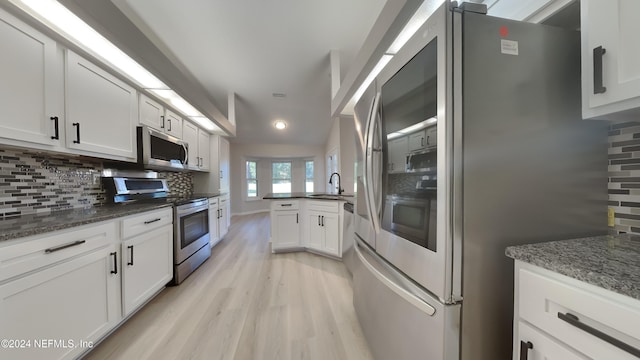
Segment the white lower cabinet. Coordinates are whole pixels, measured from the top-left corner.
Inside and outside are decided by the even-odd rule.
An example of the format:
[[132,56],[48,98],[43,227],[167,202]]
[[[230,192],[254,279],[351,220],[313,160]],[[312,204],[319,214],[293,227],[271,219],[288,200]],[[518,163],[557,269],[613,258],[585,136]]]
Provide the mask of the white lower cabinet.
[[219,235],[219,199],[216,197],[209,199],[209,222],[210,244],[211,247],[215,246],[221,239]]
[[298,199],[288,200],[273,200],[271,204],[271,229],[272,251],[299,249],[307,249],[337,257],[342,257],[342,233],[341,228],[343,213],[342,206],[344,202],[336,201]]
[[173,273],[173,241],[172,208],[164,208],[116,220],[108,221],[59,231],[49,234],[5,242],[0,247],[0,338],[8,340],[0,350],[0,359],[74,359],[86,352],[98,341],[121,323],[129,315],[145,303],[171,280]]
[[116,243],[108,242],[103,247],[83,255],[66,260],[0,285],[0,337],[14,343],[1,349],[2,357],[9,359],[67,359],[74,358],[91,347],[93,343],[99,339],[117,325],[121,319],[120,285],[121,267],[119,261],[121,257]]
[[609,359],[624,360],[638,359],[640,352],[640,310],[640,301],[520,261],[516,261],[515,273],[514,334],[513,360],[540,359]]
[[220,239],[223,239],[226,234],[228,233],[228,229],[230,225],[230,216],[229,199],[229,195],[224,195],[219,198],[218,225],[218,234]]
[[127,240],[122,243],[122,292],[123,314],[126,317],[143,304],[168,283],[173,278],[173,228],[171,224],[163,226]]
[[272,252],[289,249],[295,249],[300,248],[300,228],[301,218],[299,200],[289,200],[287,201],[272,201],[271,206],[271,242]]

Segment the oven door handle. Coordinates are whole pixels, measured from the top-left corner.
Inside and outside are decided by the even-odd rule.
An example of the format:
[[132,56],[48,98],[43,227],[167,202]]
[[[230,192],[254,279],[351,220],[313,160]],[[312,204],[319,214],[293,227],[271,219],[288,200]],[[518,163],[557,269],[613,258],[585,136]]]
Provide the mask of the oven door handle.
[[[390,266],[383,263],[382,260],[377,260],[378,256],[361,243],[360,237],[356,237],[356,246],[354,246],[355,252],[358,258],[367,269],[372,274],[383,284],[389,289],[408,302],[421,311],[430,316],[434,316],[437,310],[424,299],[413,292],[405,286],[397,281],[395,281],[391,278],[396,276],[387,276],[383,271],[391,275],[395,272]],[[368,256],[377,262],[382,267],[382,271],[377,269],[367,258]],[[367,253],[366,257],[362,252],[363,251]]]

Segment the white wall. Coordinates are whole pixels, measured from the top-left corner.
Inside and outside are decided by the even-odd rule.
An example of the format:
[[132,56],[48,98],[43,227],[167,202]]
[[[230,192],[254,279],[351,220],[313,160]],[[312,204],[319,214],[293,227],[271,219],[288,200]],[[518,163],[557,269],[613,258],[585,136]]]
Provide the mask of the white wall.
[[345,190],[345,194],[354,194],[354,175],[355,153],[355,128],[353,116],[342,116],[334,119],[329,137],[325,145],[325,160],[328,153],[337,148],[338,160],[338,171],[341,176],[341,187]]
[[[231,181],[231,210],[233,214],[244,214],[269,210],[270,200],[262,200],[263,196],[271,192],[271,161],[279,159],[286,160],[293,160],[292,176],[294,185],[292,192],[303,192],[304,180],[304,162],[300,159],[314,159],[315,192],[325,192],[325,184],[328,180],[325,176],[325,164],[324,160],[325,146],[321,145],[296,145],[274,144],[253,144],[231,143],[230,177]],[[258,179],[258,200],[246,200],[245,189],[246,178],[245,169],[245,160],[258,159],[257,175]]]

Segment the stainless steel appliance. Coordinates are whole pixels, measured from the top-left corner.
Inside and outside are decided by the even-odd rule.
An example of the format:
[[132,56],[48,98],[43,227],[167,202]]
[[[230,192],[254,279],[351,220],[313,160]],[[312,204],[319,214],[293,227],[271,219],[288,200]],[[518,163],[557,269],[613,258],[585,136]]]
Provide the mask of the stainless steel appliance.
[[209,204],[207,196],[168,196],[168,187],[166,179],[157,179],[157,172],[115,171],[105,170],[102,177],[103,185],[107,194],[107,198],[110,202],[125,204],[131,202],[149,201],[170,203],[173,207],[174,239],[173,255],[174,259],[174,277],[171,284],[178,285],[207,259],[212,255],[209,244],[210,237],[209,230]]
[[188,159],[188,144],[179,139],[148,127],[140,125],[137,129],[138,163],[146,169],[161,170],[186,170]]
[[209,206],[208,199],[193,199],[187,203],[175,206],[174,213],[174,261],[174,283],[179,284],[208,258],[211,256],[211,249],[209,245],[210,236],[209,231]]
[[[580,45],[578,32],[484,16],[485,5],[476,4],[457,5],[446,0],[388,64],[355,106],[357,157],[357,192],[354,217],[357,260],[353,277],[355,309],[376,359],[511,359],[513,280],[512,262],[503,255],[506,246],[606,233],[607,171],[606,125],[580,119]],[[389,168],[400,147],[406,150],[406,171]]]
[[353,274],[355,258],[354,240],[353,217],[354,208],[353,203],[345,202],[343,206],[344,211],[343,214],[343,225],[342,223],[343,231],[342,259],[350,274]]

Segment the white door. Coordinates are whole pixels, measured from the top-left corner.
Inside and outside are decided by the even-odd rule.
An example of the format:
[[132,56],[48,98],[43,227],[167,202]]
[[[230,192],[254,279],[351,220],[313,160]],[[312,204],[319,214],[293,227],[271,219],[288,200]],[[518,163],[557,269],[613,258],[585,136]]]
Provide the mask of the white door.
[[137,122],[138,112],[138,103],[136,90],[95,65],[70,51],[66,51],[66,106],[67,112],[66,123],[67,147],[96,154],[103,157],[125,160],[135,160],[136,156],[134,127]]
[[388,160],[389,162],[388,167],[390,173],[401,173],[405,172],[406,168],[406,155],[407,157],[409,138],[406,136],[404,136],[399,138],[388,141]]
[[324,251],[334,256],[341,257],[340,240],[340,235],[339,216],[336,214],[326,213],[322,215],[321,223],[325,234],[323,248]]
[[228,219],[227,221],[228,213],[228,199],[220,198],[219,203],[219,210],[218,227],[219,235],[220,239],[224,238],[228,231]]
[[0,325],[0,338],[32,340],[31,347],[15,349],[1,349],[3,359],[48,359],[75,358],[89,346],[54,346],[50,343],[48,348],[36,346],[33,341],[51,339],[71,340],[78,344],[80,340],[87,341],[95,341],[115,326],[121,320],[120,293],[120,256],[114,244],[105,248],[4,284],[0,286]]
[[183,139],[188,145],[188,165],[190,169],[197,169],[199,157],[198,154],[198,128],[193,124],[184,120],[183,125]]
[[210,149],[210,135],[205,131],[200,129],[198,133],[198,145],[199,167],[201,170],[208,171],[210,168],[210,156],[211,158]]
[[318,250],[322,250],[325,232],[323,227],[321,225],[321,219],[322,213],[318,212],[310,211],[307,215],[307,226],[309,234],[308,233],[306,247]]
[[56,145],[60,142],[56,137],[56,133],[61,134],[64,129],[64,117],[62,111],[62,63],[56,55],[56,43],[52,40],[16,19],[0,9],[0,42],[2,49],[0,64],[0,109],[2,109],[2,120],[0,124],[0,137],[49,145]]
[[527,354],[527,359],[540,360],[584,360],[588,358],[555,339],[550,338],[520,320],[518,327],[519,339],[514,345],[514,360],[521,359],[521,347],[524,346]]
[[139,107],[139,123],[149,126],[160,131],[164,131],[165,125],[164,111],[164,107],[159,103],[151,99],[144,94],[140,94]]
[[220,136],[219,143],[219,159],[220,183],[220,187],[219,191],[223,193],[229,192],[230,188],[230,146],[228,140]]
[[182,139],[182,132],[183,130],[182,119],[180,116],[169,110],[165,110],[165,124],[164,131],[168,134],[177,138]]
[[219,207],[217,201],[215,203],[211,203],[212,200],[210,198],[209,215],[209,224],[210,242],[210,246],[212,247],[219,242],[220,238],[219,233],[218,219],[219,211]]
[[286,248],[297,247],[300,245],[299,226],[299,215],[298,211],[272,211],[273,220],[272,222],[273,226],[272,233],[272,246],[274,249],[281,248]]
[[173,277],[173,225],[166,225],[159,228],[130,239],[122,243],[122,267],[123,271],[122,284],[123,313],[125,317],[144,303],[159,290],[163,288]]
[[[581,0],[581,13],[582,31],[583,89],[586,93],[589,108],[605,105],[640,96],[640,43],[636,38],[640,31],[640,22],[637,15],[640,11],[640,2],[633,0]],[[606,87],[606,91],[598,93],[596,83],[600,80],[595,72],[594,64],[598,64],[598,58],[602,61],[602,86]],[[606,51],[600,56],[596,53],[601,46]]]
[[416,151],[424,149],[426,145],[426,135],[424,130],[423,130],[416,133],[412,134],[409,135],[409,151]]

